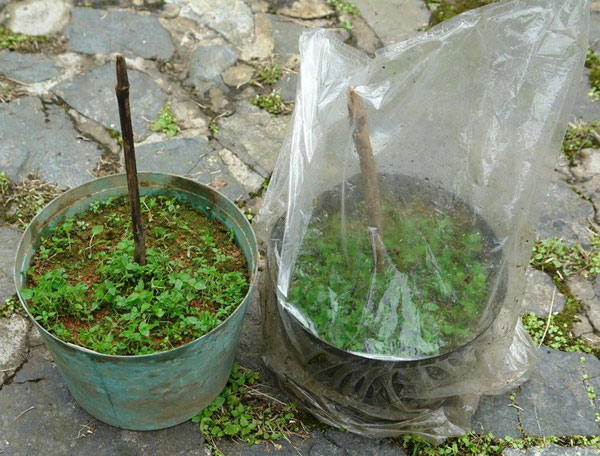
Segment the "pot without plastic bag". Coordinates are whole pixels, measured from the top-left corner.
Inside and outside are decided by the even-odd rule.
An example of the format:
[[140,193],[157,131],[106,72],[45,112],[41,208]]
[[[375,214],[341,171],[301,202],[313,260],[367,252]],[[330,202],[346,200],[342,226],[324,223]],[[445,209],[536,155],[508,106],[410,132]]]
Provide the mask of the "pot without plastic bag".
[[[588,14],[586,0],[522,0],[498,3],[453,18],[428,31],[378,52],[372,59],[347,46],[323,29],[305,32],[300,40],[301,68],[292,129],[286,139],[257,221],[267,246],[267,271],[263,276],[261,303],[265,362],[276,373],[283,387],[323,422],[374,438],[415,432],[435,441],[467,431],[481,395],[504,393],[523,382],[540,355],[518,319],[533,236],[531,229],[558,155],[583,65],[587,43]],[[349,97],[355,97],[361,106],[350,122]],[[373,173],[369,181],[369,155]]]

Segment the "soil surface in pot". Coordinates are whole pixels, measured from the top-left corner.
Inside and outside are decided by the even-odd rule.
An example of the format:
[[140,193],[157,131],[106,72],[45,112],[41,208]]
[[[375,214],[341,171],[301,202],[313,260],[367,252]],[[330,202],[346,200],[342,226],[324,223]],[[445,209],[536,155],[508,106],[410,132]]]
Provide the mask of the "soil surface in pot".
[[292,272],[287,301],[304,317],[306,327],[331,344],[346,351],[406,357],[433,356],[449,352],[475,338],[482,330],[482,317],[492,297],[492,290],[498,264],[500,248],[491,230],[460,201],[450,202],[447,193],[437,200],[444,204],[431,203],[437,199],[430,194],[404,196],[402,201],[385,200],[382,207],[384,222],[385,267],[379,273],[374,266],[374,246],[368,226],[364,203],[346,203],[345,217],[337,210],[317,210],[308,227]]
[[249,273],[246,261],[231,232],[219,220],[211,220],[188,204],[165,196],[141,197],[142,213],[146,230],[147,263],[142,267],[133,260],[134,245],[128,199],[123,198],[94,202],[87,211],[63,221],[42,238],[28,271],[27,286],[21,293],[35,319],[48,331],[61,339],[105,354],[124,355],[138,355],[167,350],[192,341],[218,326],[239,306],[249,288]]

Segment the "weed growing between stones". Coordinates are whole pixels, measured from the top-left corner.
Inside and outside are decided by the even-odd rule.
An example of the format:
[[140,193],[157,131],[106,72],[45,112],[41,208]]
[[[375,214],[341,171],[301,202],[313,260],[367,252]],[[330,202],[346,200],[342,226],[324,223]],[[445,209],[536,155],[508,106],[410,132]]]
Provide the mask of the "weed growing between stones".
[[570,436],[560,437],[552,436],[538,437],[528,436],[518,439],[507,436],[503,438],[496,438],[491,434],[481,435],[471,432],[462,436],[449,439],[438,447],[417,436],[409,435],[396,439],[391,440],[404,449],[410,456],[501,456],[505,449],[525,449],[533,447],[545,447],[552,444],[563,447],[587,447],[600,450],[600,436]]
[[110,128],[106,128],[106,130],[110,137],[116,140],[118,144],[118,145],[122,147],[123,143],[123,139],[121,133],[118,131]]
[[288,107],[286,105],[281,98],[279,93],[276,90],[268,94],[258,95],[253,99],[251,101],[252,104],[268,112],[273,116],[289,111]]
[[216,135],[219,132],[220,128],[214,117],[209,123],[208,128],[211,131],[212,135]]
[[12,51],[27,52],[40,52],[40,44],[52,41],[50,37],[42,35],[40,36],[31,36],[12,32],[7,28],[0,26],[0,49],[7,49]]
[[498,0],[425,0],[425,4],[431,12],[429,27],[434,26],[444,21],[464,12],[483,6],[493,3]]
[[155,132],[162,132],[169,137],[173,137],[182,130],[180,128],[177,124],[177,120],[171,109],[170,105],[166,104],[161,110],[158,118],[150,128]]
[[600,60],[596,53],[593,49],[588,49],[586,56],[585,66],[590,69],[588,77],[591,90],[590,91],[590,96],[593,96],[596,100],[600,99]]
[[585,277],[598,275],[600,272],[600,234],[593,232],[590,250],[585,250],[580,245],[573,247],[568,245],[561,239],[555,237],[539,240],[535,242],[530,263],[537,269],[548,272],[556,272],[562,277],[576,273],[580,273]]
[[345,15],[360,16],[360,12],[358,8],[354,3],[350,1],[338,0],[328,0],[328,2],[334,9],[338,15]]
[[9,318],[18,308],[18,303],[16,294],[5,300],[4,304],[0,304],[0,318]]
[[265,65],[258,68],[256,74],[256,78],[259,84],[273,85],[280,79],[283,73],[282,67],[279,64],[275,63],[270,65]]
[[548,326],[548,317],[544,317],[538,316],[532,313],[522,315],[522,321],[524,326],[532,337],[533,340],[536,345],[543,345],[558,350],[566,352],[582,352],[591,353],[592,349],[580,338],[573,338],[569,332],[569,325],[558,318],[554,315],[550,315],[550,322]]
[[0,171],[0,218],[11,225],[15,225],[21,228],[25,228],[34,216],[47,204],[58,195],[61,191],[57,186],[44,182],[36,175],[32,173],[18,183],[14,183],[9,179],[4,171]]
[[56,226],[48,236],[43,237],[28,272],[27,287],[21,290],[21,296],[29,302],[29,310],[40,324],[60,339],[103,353],[118,355],[141,355],[169,349],[192,341],[219,325],[238,307],[248,289],[248,270],[244,257],[234,242],[232,233],[218,222],[209,220],[205,215],[172,197],[141,197],[143,219],[146,227],[147,263],[141,267],[133,258],[134,241],[130,228],[129,205],[124,198],[91,203],[89,210]]
[[285,404],[265,394],[258,383],[259,373],[234,365],[230,377],[226,386],[219,396],[206,408],[191,420],[195,423],[199,423],[201,432],[213,455],[223,455],[216,445],[221,438],[231,438],[250,444],[255,444],[265,441],[273,443],[276,450],[280,447],[274,440],[282,438],[287,440],[291,435],[303,438],[309,437],[308,431],[297,416],[297,409],[294,403]]
[[21,96],[24,92],[20,88],[19,84],[4,77],[0,76],[0,103],[7,103]]
[[[595,401],[596,397],[595,389],[589,382],[589,376],[586,372],[586,362],[585,357],[581,356],[580,359],[581,368],[583,369],[584,373],[582,377],[583,382],[586,388],[587,395],[592,405],[595,405]],[[596,423],[598,420],[596,419]]]
[[580,122],[575,124],[571,123],[568,127],[562,145],[562,151],[572,166],[582,150],[588,148],[596,148],[600,147],[600,136],[598,130],[600,127],[600,122],[595,122],[588,124],[581,120]]

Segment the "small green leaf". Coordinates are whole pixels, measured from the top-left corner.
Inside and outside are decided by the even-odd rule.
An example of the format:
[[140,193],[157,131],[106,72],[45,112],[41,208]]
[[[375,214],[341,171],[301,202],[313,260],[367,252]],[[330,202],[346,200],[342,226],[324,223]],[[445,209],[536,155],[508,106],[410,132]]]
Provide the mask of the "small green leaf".
[[139,325],[139,332],[142,336],[147,337],[149,337],[150,333],[150,329],[152,328],[152,325],[149,324],[144,322],[141,322]]
[[92,227],[92,235],[95,236],[96,236],[103,232],[104,228],[104,226],[102,225],[96,225]]
[[240,431],[240,427],[238,425],[234,424],[227,424],[224,429],[225,434],[232,436],[236,434]]

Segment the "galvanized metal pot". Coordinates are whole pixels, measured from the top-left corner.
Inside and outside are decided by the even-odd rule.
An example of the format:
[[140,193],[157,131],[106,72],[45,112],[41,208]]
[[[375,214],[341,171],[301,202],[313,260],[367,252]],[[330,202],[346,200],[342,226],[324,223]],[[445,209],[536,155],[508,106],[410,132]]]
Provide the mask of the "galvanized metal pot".
[[41,237],[64,219],[86,210],[93,201],[128,195],[125,174],[108,176],[88,182],[61,195],[44,208],[32,221],[24,233],[17,251],[15,270],[15,284],[20,301],[42,337],[75,400],[91,415],[104,422],[124,429],[139,430],[153,430],[169,427],[190,419],[211,402],[225,386],[232,366],[236,347],[249,298],[256,288],[258,249],[254,233],[247,219],[229,199],[211,188],[188,179],[173,175],[153,173],[138,173],[140,194],[176,196],[202,211],[209,217],[218,219],[234,232],[236,241],[248,263],[251,276],[250,288],[244,300],[228,319],[215,329],[194,341],[171,350],[148,355],[132,356],[117,356],[102,354],[60,340],[40,326],[31,315],[20,291],[26,281],[26,273]]
[[[261,279],[260,301],[263,336],[263,360],[279,379],[280,384],[291,397],[323,422],[369,437],[389,437],[404,426],[409,430],[411,425],[430,418],[435,423],[435,417],[440,409],[452,415],[455,425],[468,426],[469,414],[454,412],[468,406],[473,411],[472,403],[465,405],[461,396],[429,394],[452,379],[458,379],[474,365],[482,354],[476,348],[496,318],[506,296],[507,279],[504,275],[478,332],[467,342],[451,351],[437,355],[393,360],[383,359],[350,352],[339,348],[307,329],[292,313],[285,309],[277,288],[279,271],[277,258],[281,257],[285,226],[283,217],[274,225],[267,243],[266,270]],[[385,194],[394,196],[396,201],[402,201],[402,195],[426,192],[429,185],[419,179],[402,175],[380,174],[380,184]],[[341,185],[316,197],[315,213],[321,210],[332,213],[339,208]],[[483,219],[475,215],[478,230],[490,240],[490,245],[495,245],[496,237],[493,230]],[[363,201],[361,175],[347,180],[353,187],[354,197],[359,201]],[[501,250],[494,252],[494,263],[499,265]],[[442,195],[449,200],[459,202],[452,194],[446,192]]]

